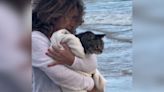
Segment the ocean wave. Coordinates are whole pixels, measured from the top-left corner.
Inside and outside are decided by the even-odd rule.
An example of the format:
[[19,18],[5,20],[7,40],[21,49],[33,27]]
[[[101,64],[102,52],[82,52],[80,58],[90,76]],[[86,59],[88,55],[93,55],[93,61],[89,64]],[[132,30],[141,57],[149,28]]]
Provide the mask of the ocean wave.
[[86,3],[90,3],[101,2],[120,2],[133,1],[131,0],[82,0]]
[[107,1],[109,2],[104,2],[100,1],[102,2],[88,3],[86,5],[86,14],[84,18],[85,21],[84,24],[102,24],[119,25],[132,25],[132,3],[131,1],[125,2],[113,2]]
[[132,16],[128,14],[110,14],[106,13],[108,14],[102,14],[100,11],[100,14],[94,14],[96,13],[89,14],[85,17],[85,21],[84,24],[104,24],[119,25],[123,25],[121,26],[126,25],[131,25],[132,23]]

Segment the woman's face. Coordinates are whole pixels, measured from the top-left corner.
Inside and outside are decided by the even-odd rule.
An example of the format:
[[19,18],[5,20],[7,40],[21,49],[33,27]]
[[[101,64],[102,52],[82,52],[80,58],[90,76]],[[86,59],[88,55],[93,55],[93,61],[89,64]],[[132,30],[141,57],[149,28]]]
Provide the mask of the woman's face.
[[77,33],[76,32],[76,28],[81,25],[84,21],[83,20],[83,15],[79,14],[78,10],[76,9],[74,9],[70,11],[67,15],[60,18],[56,27],[57,27],[57,30],[65,28],[66,29],[73,34]]

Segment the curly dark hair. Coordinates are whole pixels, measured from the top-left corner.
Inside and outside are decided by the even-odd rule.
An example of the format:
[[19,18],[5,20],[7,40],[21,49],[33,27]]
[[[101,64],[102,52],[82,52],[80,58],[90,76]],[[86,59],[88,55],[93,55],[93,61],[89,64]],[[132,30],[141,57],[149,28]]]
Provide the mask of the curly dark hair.
[[58,24],[56,23],[59,18],[63,16],[65,16],[73,9],[77,9],[80,16],[82,16],[84,12],[84,5],[82,1],[80,0],[40,0],[34,9],[32,15],[32,30],[35,31],[39,31],[46,35],[48,37],[50,37],[52,34],[54,30],[54,25]]

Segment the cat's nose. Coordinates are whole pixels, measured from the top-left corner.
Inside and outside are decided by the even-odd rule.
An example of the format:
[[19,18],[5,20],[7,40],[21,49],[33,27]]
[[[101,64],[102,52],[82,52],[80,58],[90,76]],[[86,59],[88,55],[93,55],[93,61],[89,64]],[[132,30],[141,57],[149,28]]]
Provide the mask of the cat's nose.
[[101,53],[104,51],[100,50],[100,54]]

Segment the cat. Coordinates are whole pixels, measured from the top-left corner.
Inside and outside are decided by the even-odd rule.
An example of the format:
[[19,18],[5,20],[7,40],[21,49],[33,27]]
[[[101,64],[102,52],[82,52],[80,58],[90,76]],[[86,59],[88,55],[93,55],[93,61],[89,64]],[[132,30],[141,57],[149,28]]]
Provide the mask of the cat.
[[84,49],[85,54],[101,54],[103,51],[104,47],[104,43],[102,38],[106,35],[104,34],[94,34],[94,33],[90,31],[87,31],[76,35],[75,36],[79,38],[82,45]]
[[[90,31],[86,31],[88,32],[84,32],[76,35],[75,36],[79,38],[82,45],[84,49],[84,51],[86,55],[89,54],[101,54],[103,51],[104,47],[104,43],[103,39],[105,35],[106,34],[94,34],[94,33]],[[92,74],[92,77],[94,81],[96,90],[95,92],[105,92],[105,85],[106,81],[102,75],[97,68],[94,74]]]

